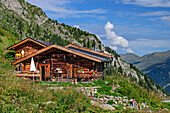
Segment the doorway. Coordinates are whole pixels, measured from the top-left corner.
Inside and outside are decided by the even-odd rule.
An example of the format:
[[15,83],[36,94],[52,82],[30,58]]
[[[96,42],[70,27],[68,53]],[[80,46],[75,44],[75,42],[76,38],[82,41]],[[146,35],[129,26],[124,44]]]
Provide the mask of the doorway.
[[42,75],[41,76],[43,82],[45,79],[45,66],[41,66],[41,71]]
[[50,64],[40,64],[39,66],[41,73],[41,79],[39,80],[45,81],[50,79]]

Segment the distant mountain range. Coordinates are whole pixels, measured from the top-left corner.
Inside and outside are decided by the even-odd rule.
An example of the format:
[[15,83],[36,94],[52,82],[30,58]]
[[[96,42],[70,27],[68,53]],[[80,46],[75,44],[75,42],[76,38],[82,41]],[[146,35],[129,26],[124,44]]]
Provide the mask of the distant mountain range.
[[149,75],[149,77],[152,77],[155,81],[157,83],[161,86],[166,90],[169,95],[170,93],[170,50],[163,52],[156,52],[142,56],[142,57],[137,56],[137,55],[130,53],[126,54],[122,54],[120,55],[122,60],[126,61],[127,63],[131,63],[137,67],[138,68],[145,73]]

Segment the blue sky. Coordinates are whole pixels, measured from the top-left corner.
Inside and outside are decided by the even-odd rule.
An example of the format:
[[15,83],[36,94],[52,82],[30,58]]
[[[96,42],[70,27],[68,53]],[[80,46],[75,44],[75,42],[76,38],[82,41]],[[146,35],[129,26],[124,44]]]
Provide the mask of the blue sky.
[[28,2],[42,8],[45,13],[51,18],[57,20],[61,23],[64,23],[71,26],[75,26],[81,29],[97,35],[105,46],[109,46],[114,49],[119,53],[123,53],[132,52],[140,56],[146,54],[154,52],[158,52],[170,50],[170,0],[61,0],[48,0],[44,1],[40,0],[25,0]]

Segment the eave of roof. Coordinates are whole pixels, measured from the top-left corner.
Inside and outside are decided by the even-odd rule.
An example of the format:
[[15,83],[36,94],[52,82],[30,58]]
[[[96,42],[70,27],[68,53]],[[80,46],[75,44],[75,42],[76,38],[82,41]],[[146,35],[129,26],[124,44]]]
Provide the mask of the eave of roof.
[[80,53],[93,57],[94,58],[100,59],[102,62],[110,62],[110,60],[106,59],[108,57],[103,56],[93,53],[86,51],[76,48],[72,47],[70,47],[66,48]]
[[107,54],[96,51],[83,47],[77,46],[78,45],[69,44],[65,46],[67,48],[72,47],[84,50],[85,51],[91,52],[96,54],[100,55],[110,58],[113,56]]

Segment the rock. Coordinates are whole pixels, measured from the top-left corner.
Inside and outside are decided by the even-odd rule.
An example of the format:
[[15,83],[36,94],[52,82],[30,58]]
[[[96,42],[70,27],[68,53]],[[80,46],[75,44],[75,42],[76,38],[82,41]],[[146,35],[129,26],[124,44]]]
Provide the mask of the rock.
[[96,106],[99,105],[99,102],[98,102],[91,100],[91,104]]
[[114,104],[116,100],[114,98],[113,100]]
[[119,99],[118,104],[122,104],[124,103],[120,100]]
[[98,106],[104,110],[115,110],[115,108],[108,104],[102,104]]
[[125,99],[127,99],[127,96],[122,97]]
[[126,105],[124,102],[123,106],[125,107]]
[[118,107],[118,104],[113,104],[114,107]]
[[109,84],[107,83],[109,82],[105,81],[106,84]]
[[114,93],[114,90],[111,90],[111,93]]
[[108,95],[104,96],[109,99],[111,97]]
[[97,101],[97,98],[92,98],[92,100]]
[[103,103],[104,102],[103,98],[99,98],[99,102]]
[[128,103],[128,99],[123,99],[123,102]]
[[108,104],[101,104],[98,102],[92,100],[91,103],[92,105],[97,106],[98,106],[104,110],[115,110],[115,108]]
[[117,88],[121,86],[119,85],[118,83],[116,86]]
[[104,98],[104,102],[105,104],[109,102],[107,101],[110,99]]
[[109,99],[113,100],[114,98],[114,96],[110,96]]

